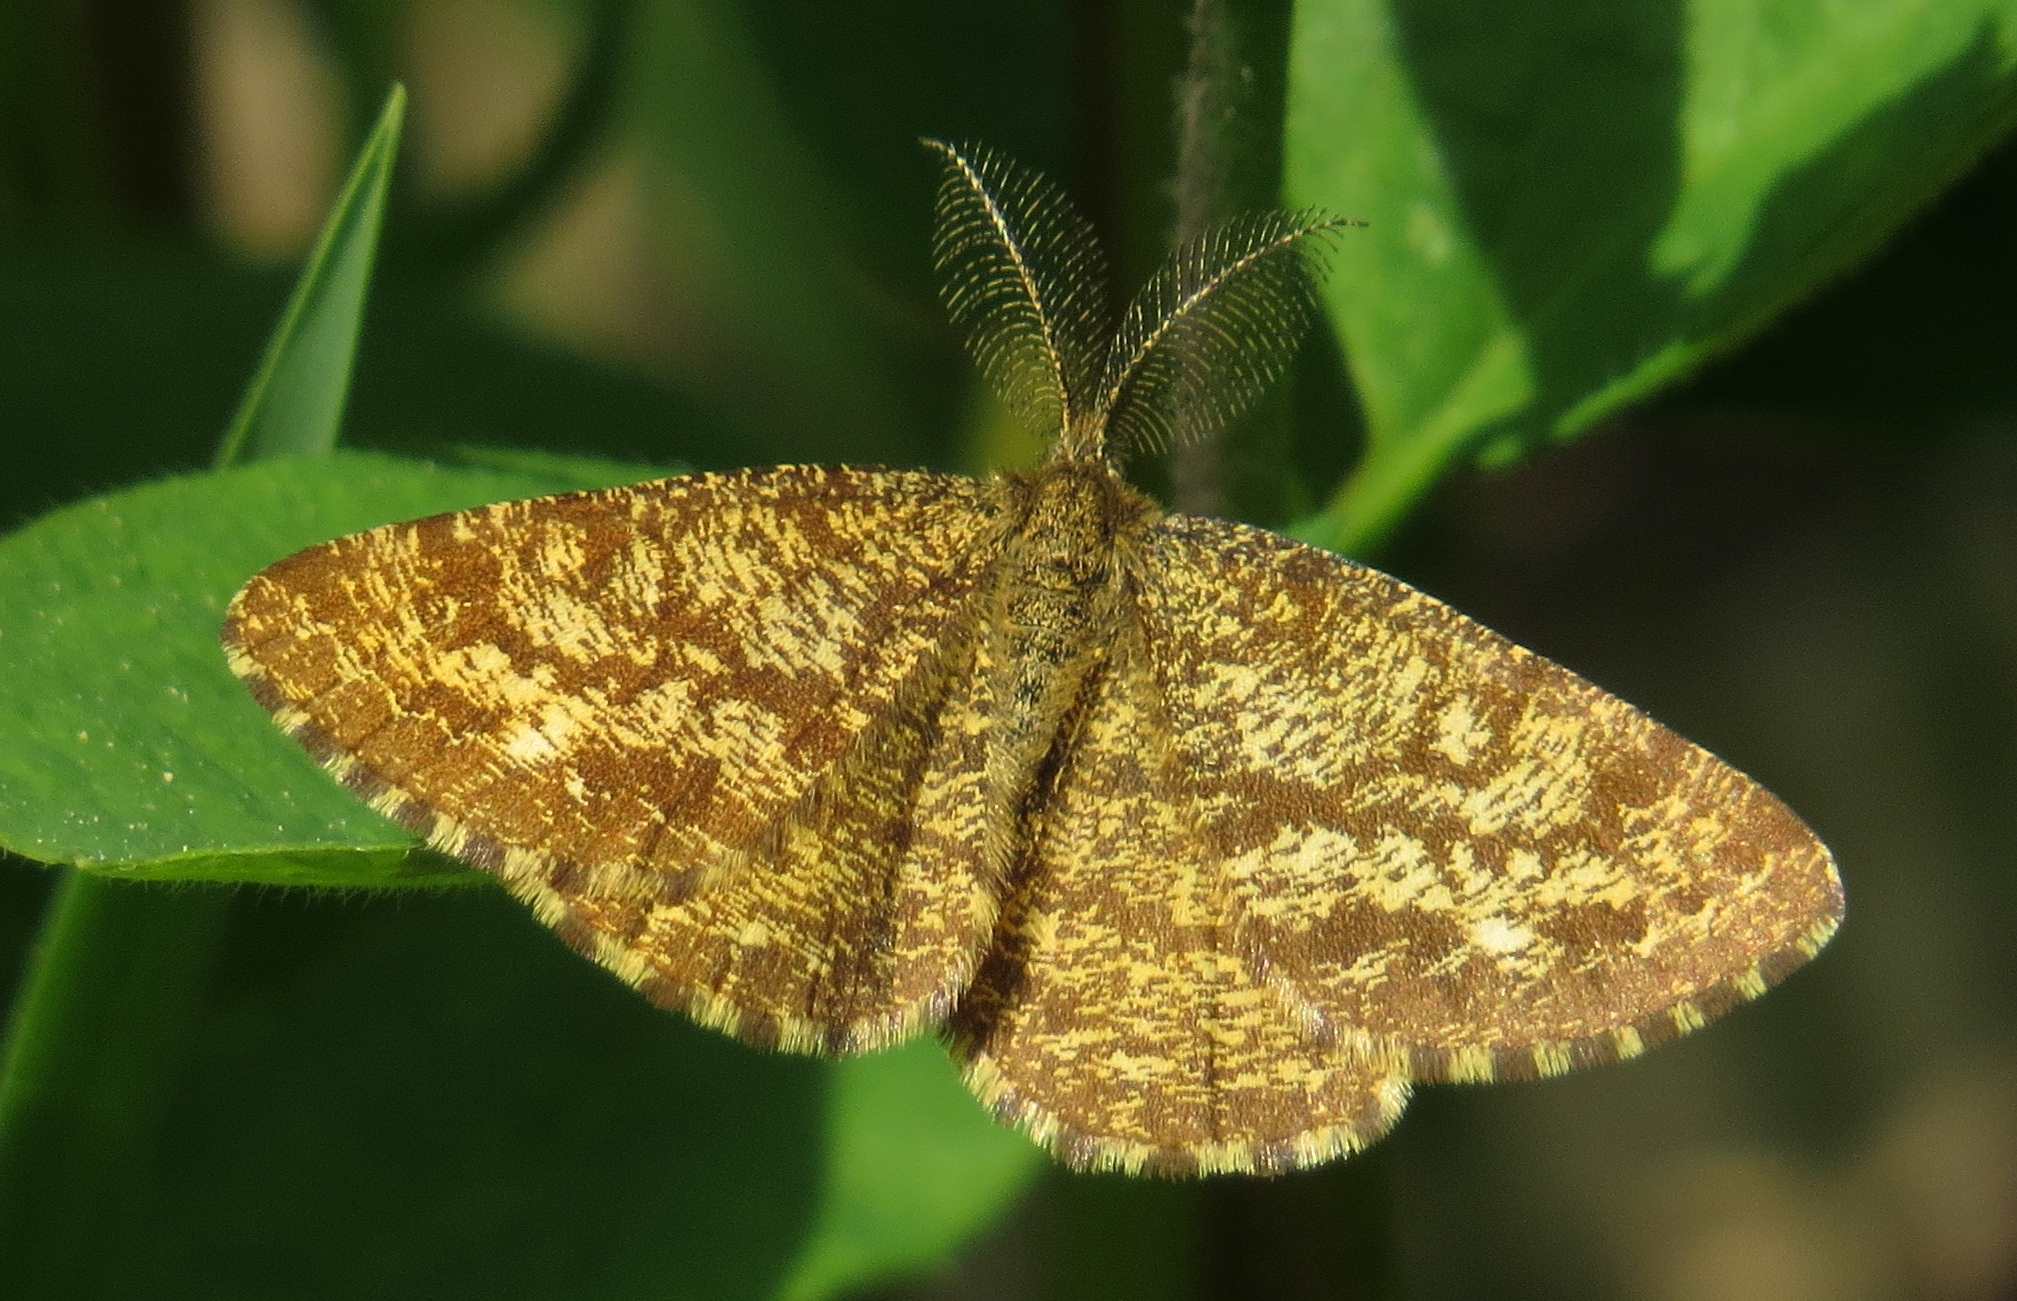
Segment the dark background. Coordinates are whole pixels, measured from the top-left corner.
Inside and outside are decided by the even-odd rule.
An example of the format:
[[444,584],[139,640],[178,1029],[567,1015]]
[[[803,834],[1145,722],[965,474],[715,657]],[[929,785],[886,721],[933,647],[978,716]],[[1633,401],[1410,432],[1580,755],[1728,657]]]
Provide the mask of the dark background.
[[[1380,564],[1631,700],[1760,777],[1836,849],[1850,898],[1846,927],[1813,968],[1711,1030],[1632,1065],[1536,1085],[1423,1091],[1393,1136],[1364,1156],[1291,1179],[1170,1186],[1044,1172],[938,1275],[877,1285],[888,1296],[1320,1295],[2001,1296],[2017,1288],[2017,968],[2008,953],[2017,897],[2008,805],[2017,780],[2017,396],[2011,378],[2017,151],[1996,151],[1868,260],[1718,362],[1581,440],[1500,471],[1451,474],[1377,555]],[[396,74],[415,105],[358,368],[346,441],[396,449],[477,440],[703,465],[838,459],[975,467],[1002,451],[932,300],[925,254],[931,172],[908,143],[921,130],[982,137],[1045,168],[1082,196],[1118,247],[1123,280],[1157,256],[1168,227],[1169,93],[1184,52],[1182,24],[1139,5],[971,14],[962,6],[908,6],[855,62],[826,55],[865,36],[765,7],[743,14],[738,59],[692,57],[711,10],[628,5],[243,3],[28,6],[8,21],[18,61],[0,145],[1,527],[87,494],[206,463],[360,133]],[[233,981],[282,981],[303,952],[422,944],[435,922],[480,935],[519,924],[474,896],[362,899],[259,893],[232,901]],[[228,1133],[231,1081],[297,1055],[301,1026],[221,1026],[230,1006],[196,1006],[215,1095],[164,1115],[163,1133]],[[20,973],[53,872],[15,859],[0,866],[0,990]],[[1336,415],[1350,389],[1316,348],[1293,405],[1332,413],[1302,472],[1351,458]],[[691,149],[732,149],[743,117],[802,153],[751,156],[746,192],[709,190]],[[776,1108],[700,1090],[675,1105],[722,1109],[720,1142],[692,1155],[698,1183]],[[759,1198],[694,1211],[734,1222],[808,1215],[809,1180],[782,1178]],[[372,1116],[331,1110],[300,1118],[293,1161],[341,1149]],[[387,997],[368,965],[314,1003],[327,1028]],[[205,1287],[255,1293],[282,1264],[208,1261]],[[694,1255],[660,1261],[669,1294],[707,1291],[716,1266]],[[481,1173],[504,1129],[429,1156]],[[678,1031],[671,1063],[741,1048]],[[124,1192],[137,1206],[213,1195],[167,1185]],[[802,260],[751,265],[782,226]],[[446,1018],[473,1060],[487,1053],[480,1024]],[[489,1283],[570,1293],[565,1273]],[[835,312],[863,320],[851,339],[813,326]],[[234,1169],[246,1190],[264,1177],[252,1153]],[[550,997],[530,979],[519,1006]]]

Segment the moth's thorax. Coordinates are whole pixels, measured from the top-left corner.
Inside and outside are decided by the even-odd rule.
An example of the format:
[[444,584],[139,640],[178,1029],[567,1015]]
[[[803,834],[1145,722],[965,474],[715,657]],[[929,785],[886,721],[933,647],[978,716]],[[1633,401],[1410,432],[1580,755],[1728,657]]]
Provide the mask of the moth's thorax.
[[1002,481],[1011,498],[1011,526],[994,579],[995,617],[991,622],[997,663],[1032,662],[1043,668],[1055,668],[1108,641],[1136,539],[1158,510],[1149,500],[1128,486],[1104,462],[1082,462],[1058,458],[1031,475]]
[[1057,458],[1030,475],[1011,477],[1004,483],[1013,497],[1013,524],[1003,556],[1002,575],[1007,585],[1052,593],[1091,592],[1113,585],[1136,536],[1160,513],[1154,503],[1125,483],[1106,462]]
[[1084,688],[1112,644],[1121,621],[1136,540],[1160,513],[1153,503],[1123,482],[1106,463],[1058,458],[1031,475],[1001,479],[1012,522],[993,579],[991,616],[987,621],[985,660],[994,726],[990,740],[990,784],[997,799],[1016,803],[1024,798]]

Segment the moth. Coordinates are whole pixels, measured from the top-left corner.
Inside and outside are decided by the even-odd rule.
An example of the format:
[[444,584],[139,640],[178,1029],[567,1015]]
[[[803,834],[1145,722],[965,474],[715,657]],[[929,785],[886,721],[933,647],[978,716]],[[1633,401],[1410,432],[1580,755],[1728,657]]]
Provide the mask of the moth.
[[1782,803],[1749,779],[1615,698],[1386,575],[1249,525],[1167,512],[1121,477],[1125,457],[1218,431],[1277,377],[1315,313],[1319,251],[1343,224],[1313,213],[1247,216],[1176,252],[1113,325],[1098,241],[1054,184],[987,150],[926,142],[942,167],[934,251],[946,303],[988,383],[1053,444],[1040,469],[979,479],[908,470],[782,466],[495,505],[343,537],[280,561],[237,593],[222,633],[230,665],[288,733],[377,808],[501,881],[568,942],[658,1003],[761,1047],[831,1054],[867,1053],[931,1028],[943,1034],[979,1101],[1074,1167],[1181,1174],[1302,1168],[1362,1148],[1394,1124],[1414,1083],[1533,1077],[1637,1054],[1755,995],[1817,952],[1836,927],[1844,899],[1830,853]]

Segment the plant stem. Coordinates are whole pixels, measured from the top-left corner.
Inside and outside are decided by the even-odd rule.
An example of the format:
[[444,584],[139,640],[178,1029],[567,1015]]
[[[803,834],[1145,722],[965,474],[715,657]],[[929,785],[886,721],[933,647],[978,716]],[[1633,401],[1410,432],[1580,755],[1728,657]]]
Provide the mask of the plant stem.
[[[1193,239],[1240,212],[1278,206],[1281,182],[1281,148],[1290,6],[1287,0],[1194,0],[1188,17],[1189,59],[1177,87],[1176,241]],[[1309,1183],[1210,1183],[1199,1192],[1205,1233],[1201,1254],[1204,1291],[1230,1295],[1274,1293],[1305,1270],[1319,1271],[1340,1295],[1380,1295],[1391,1269],[1392,1199],[1388,1166],[1361,1155],[1319,1175],[1324,1192],[1312,1203]],[[1223,438],[1179,446],[1172,467],[1172,500],[1177,509],[1198,513],[1221,513],[1229,496]],[[1243,422],[1242,437],[1257,440],[1274,453],[1277,470],[1286,475],[1290,404],[1275,401],[1262,407],[1256,421]]]
[[[103,1225],[146,1210],[127,1201],[148,1189],[160,1117],[173,1101],[192,1026],[200,1016],[228,919],[226,899],[220,891],[128,885],[71,870],[50,901],[15,1004],[0,1062],[0,1258],[9,1262],[9,1284],[23,1295],[88,1294]],[[60,1169],[67,1185],[97,1189],[93,1218],[78,1218],[75,1205],[49,1205],[42,1196],[50,1173]]]
[[[1189,41],[1187,64],[1176,86],[1177,161],[1173,187],[1176,205],[1173,239],[1179,245],[1199,237],[1238,212],[1274,206],[1280,189],[1281,73],[1288,6],[1273,0],[1243,6],[1223,0],[1194,0],[1186,22]],[[1222,438],[1216,437],[1178,446],[1172,461],[1172,499],[1176,508],[1197,514],[1224,511],[1226,494]]]

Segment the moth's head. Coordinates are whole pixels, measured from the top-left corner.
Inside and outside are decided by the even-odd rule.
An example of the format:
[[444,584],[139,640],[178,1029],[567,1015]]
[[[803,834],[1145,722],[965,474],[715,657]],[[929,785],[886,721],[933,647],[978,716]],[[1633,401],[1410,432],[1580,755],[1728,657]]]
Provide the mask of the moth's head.
[[1316,311],[1322,247],[1350,222],[1313,211],[1256,213],[1234,219],[1176,250],[1114,324],[1109,307],[1105,258],[1091,225],[1059,188],[1040,175],[982,147],[923,141],[943,164],[932,253],[946,307],[989,385],[1032,431],[1055,442],[1057,460],[1118,463],[1131,453],[1214,436],[1257,400],[1285,369]]

